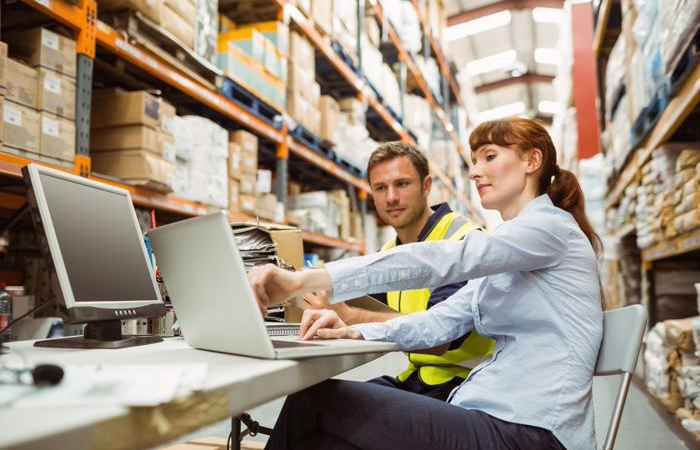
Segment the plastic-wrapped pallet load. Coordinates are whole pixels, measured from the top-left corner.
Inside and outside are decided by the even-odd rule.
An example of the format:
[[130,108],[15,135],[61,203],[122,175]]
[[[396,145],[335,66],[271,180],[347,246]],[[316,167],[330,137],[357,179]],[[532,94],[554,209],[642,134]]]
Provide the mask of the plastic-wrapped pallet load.
[[333,1],[333,8],[332,39],[338,42],[346,54],[357,64],[358,59],[357,54],[357,31],[358,27],[357,16],[357,6],[356,2],[350,1]]
[[662,69],[665,74],[669,73],[677,63],[681,53],[690,42],[698,28],[698,23],[700,23],[700,3],[696,0],[668,0],[663,3],[663,7],[659,8],[660,50]]
[[[182,178],[175,183],[176,194],[185,198],[221,208],[228,208],[228,132],[217,124],[205,118],[197,116],[184,116],[178,119],[178,132],[175,138],[175,149],[182,148],[183,144],[180,140],[183,135],[188,134],[193,137],[189,139],[189,149],[187,160],[181,159],[176,159],[176,178]],[[181,149],[177,154],[184,153]]]
[[194,46],[195,53],[211,63],[216,65],[217,55],[217,40],[218,26],[217,22],[218,6],[218,0],[196,0]]
[[416,134],[418,146],[425,151],[430,147],[430,142],[432,134],[433,123],[432,118],[432,110],[428,102],[425,98],[416,95],[408,94],[404,98],[404,120],[406,127]]

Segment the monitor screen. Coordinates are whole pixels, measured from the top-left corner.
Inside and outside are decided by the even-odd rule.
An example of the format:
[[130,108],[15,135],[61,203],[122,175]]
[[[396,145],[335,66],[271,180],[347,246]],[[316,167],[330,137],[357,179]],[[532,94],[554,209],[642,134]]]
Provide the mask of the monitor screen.
[[153,301],[159,298],[151,278],[150,267],[142,247],[142,235],[133,217],[133,206],[127,196],[46,174],[39,173],[40,179],[53,226],[72,291],[76,302]]

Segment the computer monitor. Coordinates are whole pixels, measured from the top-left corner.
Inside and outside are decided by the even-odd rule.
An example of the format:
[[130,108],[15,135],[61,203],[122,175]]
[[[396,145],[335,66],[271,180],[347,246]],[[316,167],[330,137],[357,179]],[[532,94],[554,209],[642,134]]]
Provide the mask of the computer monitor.
[[125,319],[162,316],[165,309],[134,210],[130,195],[127,190],[30,163],[22,170],[27,189],[27,200],[44,255],[57,278],[61,293],[57,298],[70,323],[87,323],[83,336],[36,342],[37,346],[92,348],[119,348],[156,342],[162,339],[152,336],[125,337],[121,335],[121,321]]

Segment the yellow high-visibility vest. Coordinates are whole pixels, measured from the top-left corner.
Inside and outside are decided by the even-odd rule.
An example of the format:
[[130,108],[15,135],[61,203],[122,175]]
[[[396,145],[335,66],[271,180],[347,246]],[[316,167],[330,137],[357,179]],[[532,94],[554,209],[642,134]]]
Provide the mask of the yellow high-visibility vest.
[[[397,376],[398,380],[404,382],[416,369],[422,382],[428,385],[439,385],[447,382],[456,377],[466,378],[473,367],[492,354],[495,340],[479,335],[474,329],[463,341],[459,347],[448,351],[439,356],[407,352],[409,367]],[[432,241],[446,239],[458,241],[462,239],[467,233],[479,227],[461,215],[454,212],[450,212],[441,218],[423,241]],[[428,288],[402,291],[392,291],[387,293],[387,300],[390,307],[401,313],[409,313],[427,310],[431,293]],[[396,239],[392,239],[382,247],[382,252],[396,246]]]

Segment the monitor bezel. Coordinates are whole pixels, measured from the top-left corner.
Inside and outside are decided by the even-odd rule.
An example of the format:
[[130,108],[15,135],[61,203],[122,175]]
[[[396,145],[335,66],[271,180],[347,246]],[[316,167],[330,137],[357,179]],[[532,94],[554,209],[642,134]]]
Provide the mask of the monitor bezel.
[[38,232],[43,232],[50,255],[45,255],[50,258],[62,292],[63,301],[71,322],[79,322],[161,316],[166,312],[152,265],[149,259],[143,238],[139,239],[140,248],[147,267],[155,295],[155,299],[141,300],[103,301],[76,301],[63,260],[58,240],[56,235],[40,175],[49,176],[88,187],[102,190],[107,192],[125,197],[131,207],[130,214],[136,230],[140,231],[140,226],[137,219],[130,194],[128,190],[36,164],[28,164],[23,170],[27,187],[30,191],[27,196],[32,214],[40,213],[40,223],[36,227]]

